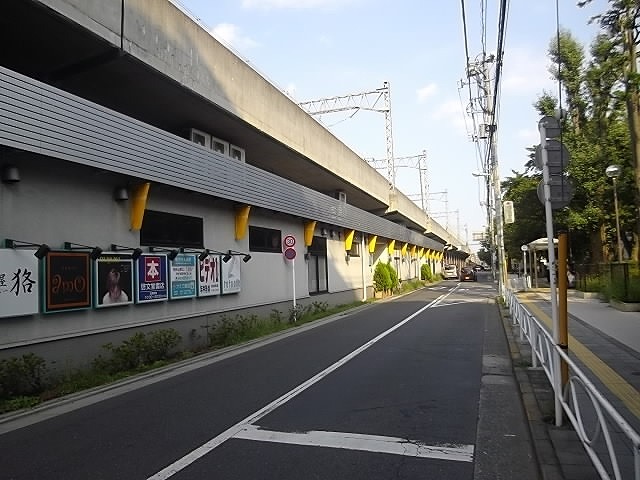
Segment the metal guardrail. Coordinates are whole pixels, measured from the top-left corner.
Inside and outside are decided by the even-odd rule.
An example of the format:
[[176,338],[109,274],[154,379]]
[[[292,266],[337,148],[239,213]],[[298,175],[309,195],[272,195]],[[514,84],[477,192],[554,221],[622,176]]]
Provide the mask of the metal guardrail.
[[[620,480],[629,479],[640,480],[640,436],[613,407],[586,376],[561,348],[556,345],[551,335],[529,311],[521,304],[513,291],[507,289],[505,293],[506,302],[512,317],[513,324],[519,326],[521,341],[527,340],[531,346],[533,367],[542,366],[553,388],[554,394],[559,400],[563,410],[573,426],[585,450],[601,478]],[[559,376],[560,362],[565,362],[568,367],[568,381],[563,390]]]

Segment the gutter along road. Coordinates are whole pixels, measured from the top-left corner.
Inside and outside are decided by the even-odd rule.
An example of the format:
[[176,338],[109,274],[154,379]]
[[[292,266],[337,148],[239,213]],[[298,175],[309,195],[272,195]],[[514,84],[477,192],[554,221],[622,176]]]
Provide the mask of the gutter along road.
[[81,406],[71,404],[59,414],[43,414],[30,420],[25,417],[0,423],[1,479],[116,479],[181,480],[210,478],[233,479],[437,479],[538,478],[537,467],[499,313],[493,285],[488,281],[475,283],[446,282],[391,300],[378,302],[310,328],[291,331],[270,342],[258,342],[252,347],[202,363],[198,368],[138,387],[134,384],[123,391]]

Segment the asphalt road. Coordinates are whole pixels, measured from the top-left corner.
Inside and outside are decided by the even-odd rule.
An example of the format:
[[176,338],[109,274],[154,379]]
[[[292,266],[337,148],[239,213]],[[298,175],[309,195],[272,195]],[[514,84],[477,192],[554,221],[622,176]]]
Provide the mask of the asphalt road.
[[538,478],[524,417],[511,372],[510,361],[492,282],[462,283],[450,281],[389,301],[376,303],[326,323],[235,355],[224,357],[187,372],[135,388],[79,408],[70,405],[62,412],[13,430],[6,427],[0,437],[0,479],[128,480],[263,479],[457,479]]

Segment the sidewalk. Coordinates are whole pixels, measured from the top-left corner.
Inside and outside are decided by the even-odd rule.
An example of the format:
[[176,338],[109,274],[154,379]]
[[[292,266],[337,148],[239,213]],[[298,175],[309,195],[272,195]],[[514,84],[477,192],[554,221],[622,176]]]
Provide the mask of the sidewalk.
[[[636,431],[640,431],[640,312],[622,312],[597,299],[581,299],[571,289],[568,294],[569,354],[599,391]],[[529,411],[530,426],[535,442],[544,479],[579,480],[600,478],[571,425],[554,427],[553,394],[544,370],[524,367],[519,375],[524,402]],[[516,295],[543,325],[551,318],[550,288],[535,288],[525,292],[520,292]],[[521,365],[527,365],[531,357],[529,344],[520,344],[520,331],[509,322],[504,323],[514,351],[514,365],[517,357],[521,358]]]

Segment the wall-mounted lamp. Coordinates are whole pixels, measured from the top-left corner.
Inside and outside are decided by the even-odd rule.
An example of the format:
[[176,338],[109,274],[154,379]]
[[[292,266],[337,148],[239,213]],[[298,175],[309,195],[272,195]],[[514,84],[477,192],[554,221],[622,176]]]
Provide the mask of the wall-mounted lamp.
[[120,186],[114,189],[113,195],[113,199],[117,202],[121,202],[125,201],[129,199],[129,195],[128,190],[126,187]]
[[328,232],[326,228],[321,228],[320,231],[321,236],[326,237]]
[[311,253],[307,252],[305,253],[304,254],[304,258],[307,262],[310,258],[310,254]]
[[141,248],[137,247],[133,248],[134,247],[129,247],[113,244],[111,246],[111,250],[115,252],[122,251],[131,251],[131,254],[132,260],[136,261],[139,258],[143,252]]
[[6,248],[18,249],[27,248],[36,248],[34,254],[38,259],[42,259],[51,251],[50,247],[46,244],[37,244],[29,242],[25,242],[11,239],[5,239],[4,244]]
[[336,233],[334,230],[330,230],[330,232],[329,233],[331,238],[334,238]]
[[213,253],[216,254],[222,254],[222,252],[220,252],[212,251],[206,248],[202,250],[185,248],[180,248],[180,252],[183,253],[199,253],[198,258],[200,261],[204,261],[207,257],[209,255]]
[[243,256],[242,261],[245,263],[249,261],[252,258],[250,254],[231,250],[228,250],[227,254],[225,254],[223,258],[223,262],[227,263],[231,258],[232,256],[236,255]]
[[21,180],[19,170],[17,166],[13,165],[4,165],[1,171],[0,176],[2,183],[10,184],[17,183]]
[[179,253],[179,250],[175,249],[171,249],[160,247],[149,247],[149,251],[154,253],[159,252],[166,252],[167,254],[168,259],[171,261],[175,260],[175,259]]
[[93,261],[100,257],[103,251],[102,247],[97,246],[93,247],[85,245],[68,242],[64,242],[64,248],[68,250],[90,250],[90,257]]

